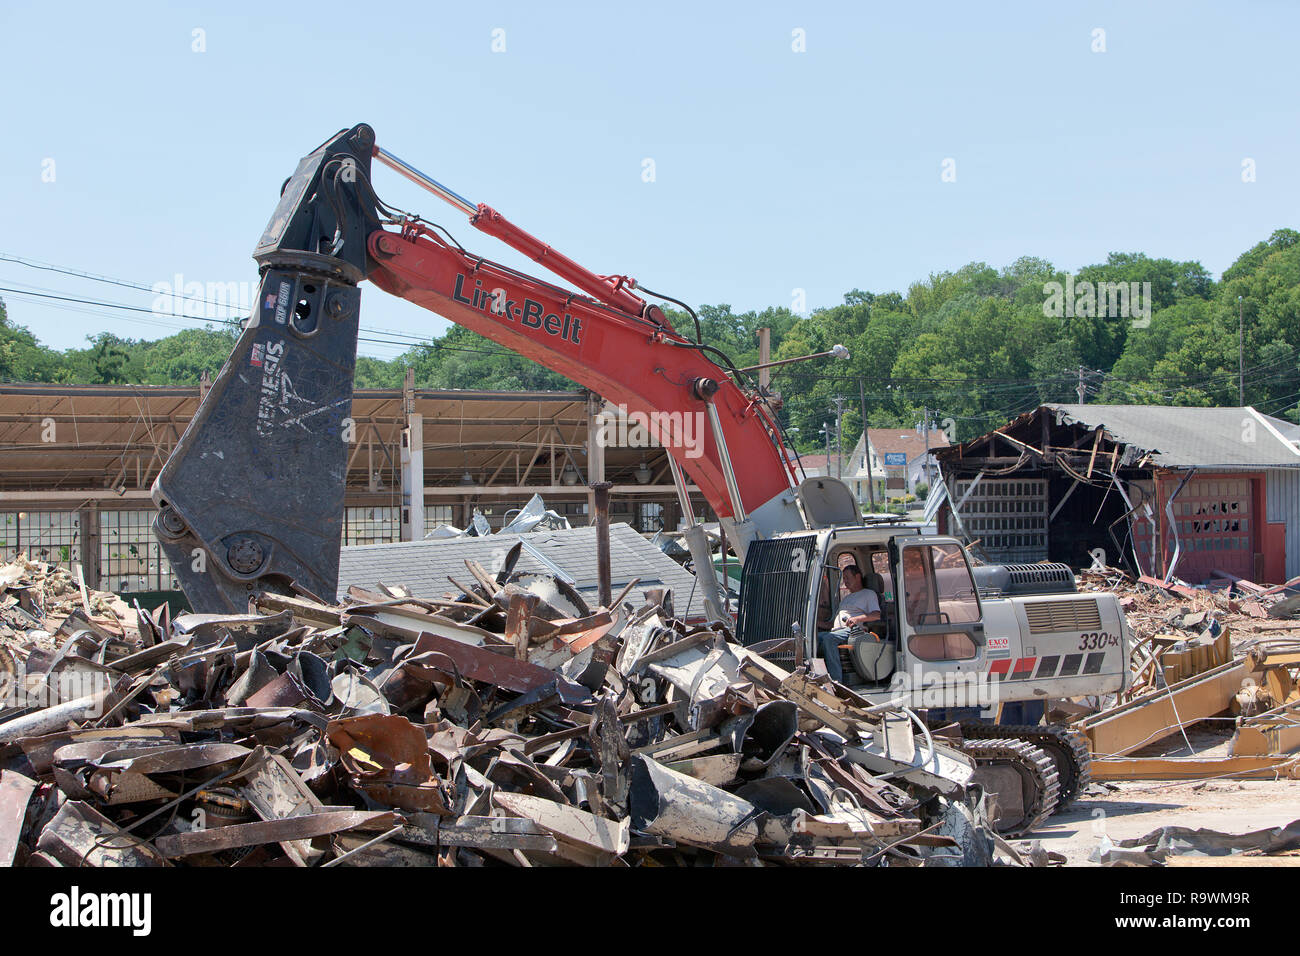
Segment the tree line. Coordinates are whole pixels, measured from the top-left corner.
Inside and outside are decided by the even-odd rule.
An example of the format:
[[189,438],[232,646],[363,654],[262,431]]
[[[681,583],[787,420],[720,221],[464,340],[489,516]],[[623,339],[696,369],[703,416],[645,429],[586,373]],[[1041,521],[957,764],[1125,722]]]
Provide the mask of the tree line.
[[[800,315],[782,307],[737,313],[727,304],[701,306],[697,313],[705,341],[727,353],[738,368],[758,363],[758,329],[771,328],[773,359],[796,357],[844,344],[851,354],[846,362],[821,358],[775,371],[772,385],[783,396],[779,417],[801,452],[821,448],[836,398],[841,398],[843,440],[846,450],[861,433],[863,411],[872,426],[914,427],[927,415],[936,428],[946,425],[958,440],[982,433],[1043,402],[1077,402],[1080,387],[1089,403],[1207,406],[1239,404],[1239,373],[1244,367],[1244,402],[1276,417],[1300,421],[1300,232],[1282,228],[1240,256],[1216,281],[1199,262],[1153,258],[1141,253],[1111,253],[1105,261],[1068,274],[1041,258],[1023,257],[1000,269],[980,261],[912,283],[906,293],[849,291],[842,304]],[[0,380],[75,383],[194,384],[203,370],[214,376],[235,343],[236,328],[210,325],[147,342],[100,332],[82,349],[50,350],[0,304]],[[409,366],[419,387],[447,389],[571,389],[574,383],[459,326],[388,361],[364,355],[357,360],[358,387],[400,387]],[[694,321],[679,309],[666,311],[677,330],[693,335]]]

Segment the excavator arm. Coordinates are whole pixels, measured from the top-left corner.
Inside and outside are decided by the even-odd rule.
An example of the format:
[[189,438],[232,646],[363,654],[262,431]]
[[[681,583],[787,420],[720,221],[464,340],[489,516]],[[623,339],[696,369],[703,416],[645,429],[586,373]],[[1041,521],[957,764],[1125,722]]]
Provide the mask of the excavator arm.
[[[487,205],[473,205],[376,145],[371,127],[359,125],[336,135],[300,162],[254,254],[261,271],[257,301],[236,346],[154,484],[155,533],[196,611],[245,611],[249,592],[303,590],[331,600],[336,590],[348,456],[355,433],[350,417],[362,280],[423,306],[587,387],[644,425],[670,454],[680,496],[685,497],[682,473],[694,481],[742,551],[751,539],[805,527],[792,482],[794,475],[765,403],[746,392],[708,357],[708,346],[678,333],[659,308],[634,294],[635,282],[623,276],[597,276],[515,226]],[[383,205],[369,183],[375,157],[464,211],[474,226],[522,252],[580,290],[565,289],[472,254],[438,227]]]
[[[454,247],[428,228],[417,224],[397,235],[382,231],[370,235],[370,251],[378,264],[368,277],[375,286],[423,306],[581,384],[633,415],[643,415],[651,433],[689,474],[720,518],[742,520],[792,488],[765,406],[745,395],[712,361],[669,326],[655,306],[640,315],[623,312],[598,301],[528,277]],[[711,429],[710,403],[716,409],[733,474],[746,475],[734,501],[728,486],[727,458]]]

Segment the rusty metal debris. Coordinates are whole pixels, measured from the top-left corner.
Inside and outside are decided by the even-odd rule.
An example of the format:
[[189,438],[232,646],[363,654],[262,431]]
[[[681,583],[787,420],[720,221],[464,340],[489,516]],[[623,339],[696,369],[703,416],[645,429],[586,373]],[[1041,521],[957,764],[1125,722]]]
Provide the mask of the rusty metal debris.
[[671,616],[672,593],[627,587],[605,607],[591,608],[561,581],[513,576],[509,560],[495,575],[470,560],[440,600],[415,599],[399,586],[350,591],[346,603],[328,604],[309,595],[251,594],[247,615],[195,615],[127,609],[121,601],[68,595],[57,615],[24,565],[5,576],[5,697],[0,715],[0,864],[61,866],[450,865],[944,865],[997,862],[1022,865],[1025,858],[994,835],[967,757],[918,732],[907,715],[875,708],[826,679],[785,671],[737,644],[724,625],[691,626]]
[[1166,826],[1140,837],[1112,842],[1104,837],[1092,860],[1106,866],[1150,866],[1167,865],[1178,856],[1213,858],[1243,855],[1258,862],[1263,857],[1292,853],[1300,848],[1300,819],[1285,826],[1236,834],[1205,828],[1196,829],[1179,826]]

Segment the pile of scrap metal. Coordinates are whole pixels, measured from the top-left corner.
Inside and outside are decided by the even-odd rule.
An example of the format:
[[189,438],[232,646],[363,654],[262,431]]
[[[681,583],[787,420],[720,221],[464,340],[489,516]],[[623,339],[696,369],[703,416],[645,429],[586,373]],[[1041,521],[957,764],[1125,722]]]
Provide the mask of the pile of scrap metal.
[[569,519],[553,510],[547,509],[541,496],[535,494],[522,508],[506,514],[509,519],[498,532],[493,532],[487,518],[478,510],[473,511],[468,529],[460,529],[448,523],[440,524],[426,534],[425,538],[490,537],[495,533],[514,534],[543,530],[566,529],[570,527]]
[[[1075,703],[1064,704],[1092,744],[1094,780],[1300,777],[1300,625],[1289,619],[1296,583],[1267,589],[1237,577],[1219,589],[1192,588],[1176,583],[1167,585],[1148,577],[1133,580],[1114,568],[1083,573],[1084,586],[1116,590],[1134,633],[1129,690],[1103,708],[1090,710]],[[1195,746],[1186,731],[1196,725],[1201,732],[1201,746]]]
[[1020,865],[1050,862],[1040,847],[1024,855],[994,834],[968,758],[935,738],[907,711],[871,706],[843,688],[781,669],[736,643],[724,627],[689,627],[672,617],[669,594],[626,590],[606,607],[590,609],[555,584],[520,583],[467,562],[468,580],[437,601],[356,590],[337,606],[306,595],[252,594],[247,615],[136,613],[112,630],[75,611],[54,632],[55,650],[34,650],[9,669],[0,721],[0,865],[84,866],[423,865]]
[[1180,826],[1166,826],[1137,838],[1113,841],[1103,834],[1099,846],[1089,858],[1106,866],[1186,866],[1207,865],[1221,867],[1230,861],[1250,866],[1269,865],[1295,865],[1300,858],[1300,819],[1284,826],[1236,834],[1205,828],[1194,829]]
[[[680,531],[659,530],[652,536],[651,542],[667,555],[680,563],[688,563],[691,559],[691,553],[687,544],[685,533]],[[701,524],[710,553],[718,554],[723,538],[720,525],[714,522]]]

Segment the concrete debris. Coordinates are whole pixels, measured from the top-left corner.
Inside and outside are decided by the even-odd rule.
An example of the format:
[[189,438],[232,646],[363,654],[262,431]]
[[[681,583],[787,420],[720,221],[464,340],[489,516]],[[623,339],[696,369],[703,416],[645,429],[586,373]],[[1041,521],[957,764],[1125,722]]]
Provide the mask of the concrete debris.
[[513,574],[511,560],[492,574],[471,559],[441,598],[415,598],[398,585],[375,591],[351,588],[345,602],[331,605],[304,594],[251,593],[247,615],[180,615],[131,609],[111,595],[84,594],[62,573],[23,561],[0,567],[4,694],[0,707],[0,865],[93,866],[989,865],[1031,865],[1036,858],[997,839],[967,756],[914,733],[912,717],[875,709],[827,679],[784,670],[739,645],[725,625],[691,626],[671,614],[671,592],[625,588],[605,606],[593,608],[561,580]]

